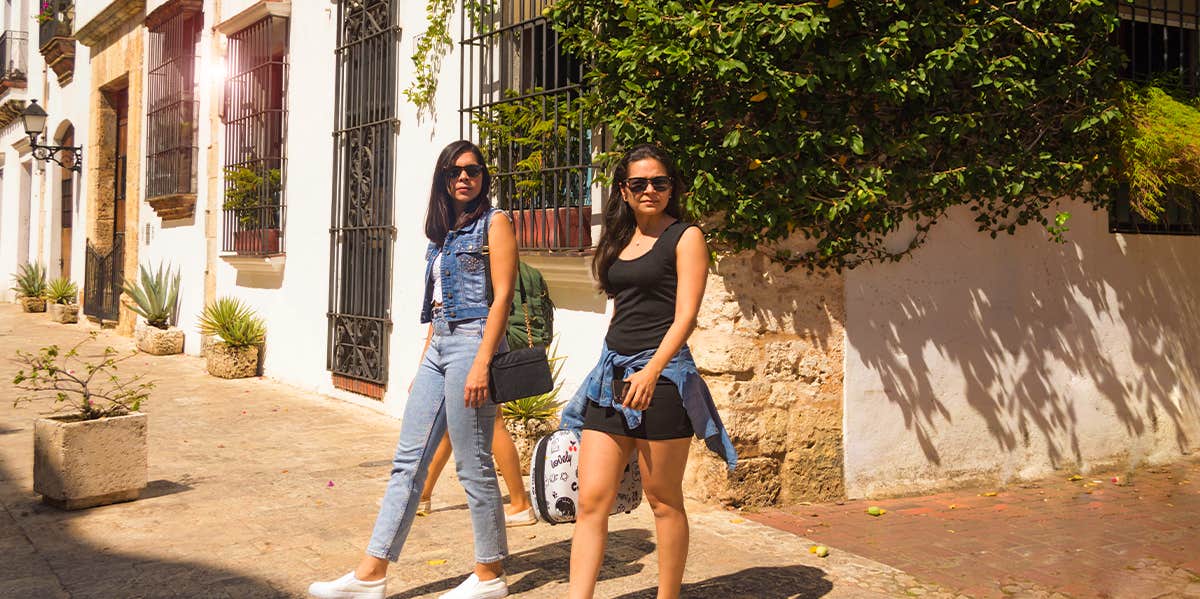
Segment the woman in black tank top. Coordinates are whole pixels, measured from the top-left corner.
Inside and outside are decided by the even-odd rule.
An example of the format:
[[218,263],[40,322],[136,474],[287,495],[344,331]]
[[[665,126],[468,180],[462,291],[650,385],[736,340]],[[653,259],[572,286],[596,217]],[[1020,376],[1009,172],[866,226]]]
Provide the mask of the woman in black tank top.
[[614,299],[614,313],[605,340],[608,350],[625,357],[654,354],[641,369],[630,373],[613,368],[614,402],[640,412],[641,420],[632,428],[618,408],[589,401],[584,412],[579,461],[579,498],[571,557],[569,594],[572,599],[592,598],[606,543],[608,514],[614,502],[624,468],[636,448],[645,495],[654,511],[659,555],[659,598],[679,596],[688,545],[688,524],[683,502],[682,479],[694,430],[677,386],[661,374],[685,343],[695,325],[707,275],[708,251],[699,228],[682,222],[679,204],[683,184],[669,155],[655,146],[641,145],[628,152],[614,171],[615,185],[605,208],[605,225],[592,266],[603,290]]

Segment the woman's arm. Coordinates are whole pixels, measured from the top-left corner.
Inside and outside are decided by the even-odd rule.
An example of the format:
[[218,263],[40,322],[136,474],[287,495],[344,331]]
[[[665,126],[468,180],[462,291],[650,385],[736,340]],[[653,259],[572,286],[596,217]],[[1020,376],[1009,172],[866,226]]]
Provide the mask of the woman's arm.
[[507,330],[507,321],[513,299],[514,285],[517,273],[518,256],[514,228],[506,216],[501,213],[491,220],[488,232],[489,255],[493,298],[482,339],[464,388],[465,403],[469,407],[477,408],[483,405],[487,398],[488,388],[488,366]]
[[674,321],[646,367],[626,379],[629,384],[625,395],[624,406],[644,411],[649,405],[658,379],[667,365],[683,346],[696,325],[698,313],[706,284],[709,253],[702,233],[698,227],[689,227],[682,235],[676,247],[676,261],[677,283]]

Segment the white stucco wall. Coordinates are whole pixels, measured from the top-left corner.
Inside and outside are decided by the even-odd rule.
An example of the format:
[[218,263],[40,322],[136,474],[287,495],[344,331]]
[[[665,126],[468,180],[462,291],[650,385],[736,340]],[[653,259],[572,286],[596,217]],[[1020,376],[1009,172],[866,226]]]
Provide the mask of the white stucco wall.
[[1200,364],[1193,357],[1200,349],[1200,279],[1195,269],[1200,237],[1130,236],[1107,233],[1107,213],[1069,204],[1073,217],[1067,245],[1049,243],[1036,226],[995,240],[976,232],[967,211],[958,211],[931,232],[928,244],[904,262],[861,267],[846,273],[845,478],[849,497],[915,492],[969,481],[1005,481],[1040,476],[1057,469],[1086,471],[1101,465],[1161,462],[1200,447]]

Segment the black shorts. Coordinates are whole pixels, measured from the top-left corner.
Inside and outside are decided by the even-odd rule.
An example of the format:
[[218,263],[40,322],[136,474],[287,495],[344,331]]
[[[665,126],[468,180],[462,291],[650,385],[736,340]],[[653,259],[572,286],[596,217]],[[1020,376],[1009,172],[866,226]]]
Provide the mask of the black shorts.
[[[642,414],[642,420],[637,428],[629,428],[623,415],[614,407],[603,407],[591,401],[586,405],[583,428],[611,434],[646,440],[665,440],[691,437],[694,433],[691,423],[676,385],[665,377],[660,377],[657,383],[649,406]],[[618,382],[624,380],[623,369],[614,369],[614,381]]]

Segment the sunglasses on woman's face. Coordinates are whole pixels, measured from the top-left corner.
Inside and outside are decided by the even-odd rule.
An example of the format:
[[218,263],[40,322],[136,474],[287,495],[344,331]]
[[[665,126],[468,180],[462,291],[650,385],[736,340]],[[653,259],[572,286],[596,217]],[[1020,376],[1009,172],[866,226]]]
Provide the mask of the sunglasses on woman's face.
[[671,178],[667,176],[657,176],[652,178],[635,177],[626,179],[624,184],[627,189],[634,193],[641,193],[645,191],[648,185],[652,186],[655,191],[661,192],[666,191],[671,188],[672,182]]
[[483,167],[476,164],[470,164],[472,165],[460,166],[452,166],[444,169],[443,172],[444,176],[448,179],[458,179],[463,171],[465,170],[468,176],[472,178],[479,177],[483,171]]

